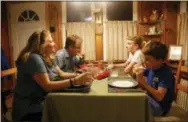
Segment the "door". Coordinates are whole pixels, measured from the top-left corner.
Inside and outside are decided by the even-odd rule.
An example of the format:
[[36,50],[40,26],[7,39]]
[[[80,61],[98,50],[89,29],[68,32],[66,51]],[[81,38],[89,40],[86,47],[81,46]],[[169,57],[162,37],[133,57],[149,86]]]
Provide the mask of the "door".
[[15,62],[20,52],[26,44],[29,38],[29,37],[34,31],[41,30],[45,29],[45,2],[27,2],[13,3],[13,2],[9,4],[10,19],[9,21],[11,30],[10,34],[11,38],[11,45],[13,52],[13,61]]

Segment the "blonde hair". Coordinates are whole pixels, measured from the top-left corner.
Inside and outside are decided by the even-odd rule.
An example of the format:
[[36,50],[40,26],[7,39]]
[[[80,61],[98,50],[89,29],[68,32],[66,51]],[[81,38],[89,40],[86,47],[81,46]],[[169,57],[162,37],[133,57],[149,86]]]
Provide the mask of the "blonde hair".
[[20,61],[26,62],[28,59],[31,53],[36,53],[42,56],[42,57],[47,64],[53,64],[54,56],[54,54],[52,54],[51,53],[50,58],[46,57],[44,50],[44,49],[46,45],[46,43],[50,35],[51,35],[49,31],[48,30],[44,30],[41,32],[37,31],[35,32],[30,36],[26,45],[22,50],[19,55],[17,59],[18,60],[22,60]]
[[142,38],[138,36],[134,36],[132,37],[128,37],[127,39],[134,42],[134,43],[138,45],[139,49],[142,49],[145,44],[146,43],[144,43]]

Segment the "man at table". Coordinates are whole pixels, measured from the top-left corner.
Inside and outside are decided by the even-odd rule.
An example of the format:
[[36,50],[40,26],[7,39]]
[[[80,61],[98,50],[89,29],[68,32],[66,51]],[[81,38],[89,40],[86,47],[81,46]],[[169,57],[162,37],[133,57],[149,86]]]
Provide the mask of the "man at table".
[[67,37],[65,45],[65,48],[58,50],[55,57],[55,61],[56,63],[61,69],[62,70],[66,72],[74,72],[76,67],[78,67],[83,63],[82,60],[78,59],[78,56],[77,56],[81,51],[82,40],[79,36],[75,35],[70,35],[72,36]]

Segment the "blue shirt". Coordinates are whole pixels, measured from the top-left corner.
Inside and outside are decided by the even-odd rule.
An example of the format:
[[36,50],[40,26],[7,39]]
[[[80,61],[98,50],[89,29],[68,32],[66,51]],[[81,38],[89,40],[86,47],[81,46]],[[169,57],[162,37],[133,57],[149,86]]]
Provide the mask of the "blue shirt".
[[66,49],[64,48],[59,50],[58,50],[55,57],[55,62],[60,68],[62,70],[66,72],[74,72],[74,68],[77,67],[78,67],[79,63],[77,62],[79,62],[77,58],[75,57],[77,56],[70,56]]
[[[145,69],[144,73],[144,76],[148,77],[147,78],[147,83],[152,87],[155,89],[158,89],[160,87],[166,88],[167,91],[164,97],[161,102],[157,101],[156,102],[160,105],[164,112],[164,113],[168,113],[171,107],[171,103],[173,102],[174,98],[175,83],[175,79],[171,70],[166,64],[164,64],[159,68],[154,70],[150,69]],[[151,96],[153,98],[151,94],[148,95]]]

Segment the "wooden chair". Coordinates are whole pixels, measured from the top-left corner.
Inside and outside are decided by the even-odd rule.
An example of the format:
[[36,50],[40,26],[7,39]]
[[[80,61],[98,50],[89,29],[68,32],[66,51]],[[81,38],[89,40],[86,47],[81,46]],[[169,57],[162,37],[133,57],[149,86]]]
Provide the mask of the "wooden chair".
[[12,68],[10,69],[9,69],[1,71],[1,78],[6,76],[10,76],[11,74],[12,78],[11,81],[4,81],[7,82],[12,82],[12,88],[11,88],[12,90],[15,86],[15,82],[16,78],[17,68]]
[[[175,73],[175,102],[177,98],[177,94],[178,90],[181,90],[186,91],[186,87],[185,89],[184,87],[180,85],[181,75],[182,71],[181,73],[182,63],[183,65],[182,56],[183,52],[182,51],[182,46],[180,45],[170,45],[169,48],[169,53],[168,60],[171,62],[178,62],[176,67],[175,70],[174,75]],[[170,67],[174,66],[173,64],[169,64]]]
[[[7,111],[9,106],[11,109],[12,103],[12,98],[11,100],[13,90],[15,86],[15,82],[16,78],[17,68],[12,68],[10,69],[9,69],[1,71],[1,78],[7,76],[12,76],[11,79],[12,80],[4,80],[0,82],[3,82],[5,84],[9,84],[4,86],[4,88],[3,86],[1,90],[2,96],[2,107],[3,105],[2,110],[4,113],[4,115]],[[8,106],[8,108],[6,104],[6,99],[10,99]]]
[[[173,70],[174,68],[175,74],[174,72],[175,78],[175,98],[170,111],[165,117],[155,117],[154,120],[156,122],[176,122],[187,121],[188,119],[188,112],[187,112],[181,108],[179,106],[176,101],[177,101],[178,93],[178,92],[182,91],[188,94],[188,84],[187,86],[183,86],[180,82],[183,73],[187,73],[188,75],[188,67],[183,67],[182,64],[183,64],[182,57],[182,46],[176,45],[170,45],[169,51],[168,64]],[[178,62],[176,65],[172,64],[169,62]],[[188,96],[187,99],[188,101]],[[186,74],[185,76],[187,76]],[[175,52],[176,51],[178,52]]]

